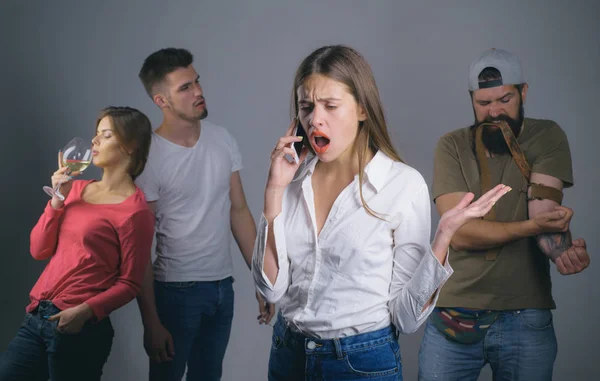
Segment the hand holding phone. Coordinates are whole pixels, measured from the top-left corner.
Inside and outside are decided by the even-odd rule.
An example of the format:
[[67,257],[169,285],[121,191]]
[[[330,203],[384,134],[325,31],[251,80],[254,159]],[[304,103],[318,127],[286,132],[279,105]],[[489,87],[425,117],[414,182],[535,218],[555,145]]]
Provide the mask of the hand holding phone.
[[294,160],[298,165],[299,161],[299,158],[301,154],[303,146],[308,146],[308,137],[300,121],[298,119],[296,126],[294,130],[294,136],[298,136],[303,138],[302,141],[293,143],[295,153]]
[[297,132],[297,120],[294,119],[286,130],[285,135],[279,138],[275,147],[271,155],[271,163],[267,183],[267,191],[278,193],[284,190],[292,180],[299,167],[300,163],[308,154],[308,150],[301,147],[300,154],[296,160],[297,152],[293,144],[304,139],[304,137],[296,136],[295,133],[302,133],[302,130]]

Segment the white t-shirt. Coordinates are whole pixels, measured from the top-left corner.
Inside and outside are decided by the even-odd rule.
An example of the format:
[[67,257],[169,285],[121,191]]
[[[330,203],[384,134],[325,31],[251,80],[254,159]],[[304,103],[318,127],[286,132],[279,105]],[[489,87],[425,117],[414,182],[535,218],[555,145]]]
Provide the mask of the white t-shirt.
[[233,267],[230,251],[230,181],[232,173],[242,168],[241,156],[237,143],[227,130],[204,120],[201,124],[201,135],[194,147],[183,147],[153,133],[151,146],[147,163],[144,172],[136,179],[136,183],[143,191],[148,202],[156,201],[156,259],[154,263],[154,274],[156,280],[165,282],[208,281],[220,280],[232,275]]

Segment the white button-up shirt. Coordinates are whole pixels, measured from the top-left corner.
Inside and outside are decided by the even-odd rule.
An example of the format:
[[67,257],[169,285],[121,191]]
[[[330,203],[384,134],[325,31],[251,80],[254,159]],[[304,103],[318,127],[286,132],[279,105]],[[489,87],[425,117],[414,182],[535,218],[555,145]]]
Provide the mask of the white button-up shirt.
[[393,324],[403,333],[415,332],[433,310],[438,293],[430,306],[423,310],[426,303],[451,275],[452,271],[448,261],[443,267],[430,249],[430,202],[428,188],[419,172],[403,163],[394,161],[382,152],[378,152],[366,166],[363,194],[368,206],[384,220],[376,218],[368,214],[361,202],[357,175],[352,183],[342,191],[335,201],[321,231],[317,236],[313,189],[311,181],[318,157],[308,157],[285,190],[281,213],[272,221],[279,266],[277,278],[273,285],[263,271],[264,258],[269,224],[263,214],[259,224],[252,265],[253,276],[259,292],[270,302],[277,302],[284,317],[293,330],[318,338],[331,338],[348,336],[377,330]]

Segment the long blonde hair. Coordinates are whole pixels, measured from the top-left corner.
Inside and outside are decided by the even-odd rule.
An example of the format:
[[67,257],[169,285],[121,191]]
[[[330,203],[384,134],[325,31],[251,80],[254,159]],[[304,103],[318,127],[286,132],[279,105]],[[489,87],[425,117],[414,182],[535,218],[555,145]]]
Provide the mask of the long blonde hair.
[[293,117],[298,116],[298,99],[297,90],[305,81],[308,77],[314,74],[320,74],[346,85],[355,100],[363,109],[366,115],[366,120],[360,122],[355,142],[358,155],[359,169],[359,186],[361,201],[367,213],[375,217],[380,218],[367,204],[364,199],[362,187],[366,157],[369,150],[374,154],[380,150],[395,161],[403,162],[392,144],[389,136],[378,89],[370,66],[364,58],[356,51],[349,47],[341,45],[320,47],[303,60],[296,72],[292,92],[292,111]]

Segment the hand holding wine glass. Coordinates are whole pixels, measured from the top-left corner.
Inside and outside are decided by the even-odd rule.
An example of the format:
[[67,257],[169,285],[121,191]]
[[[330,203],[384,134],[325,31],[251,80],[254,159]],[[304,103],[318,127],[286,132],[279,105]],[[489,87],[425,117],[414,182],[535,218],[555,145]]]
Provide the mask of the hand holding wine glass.
[[[48,187],[46,186],[44,190],[48,189],[54,193],[52,197],[52,205],[54,208],[58,208],[62,207],[63,201],[68,195],[72,187],[72,181],[74,177],[80,173],[78,172],[70,172],[69,168],[63,165],[62,159],[63,153],[59,152],[58,156],[58,160],[59,166],[58,170],[54,172],[51,178],[52,187]],[[47,190],[46,193],[50,194]],[[60,194],[62,198],[58,195]]]
[[44,186],[44,191],[53,198],[56,198],[60,201],[64,201],[72,186],[72,178],[78,175],[86,169],[91,162],[91,144],[87,143],[82,138],[75,138],[70,141],[58,155],[58,163],[59,167],[52,177],[52,187]]

